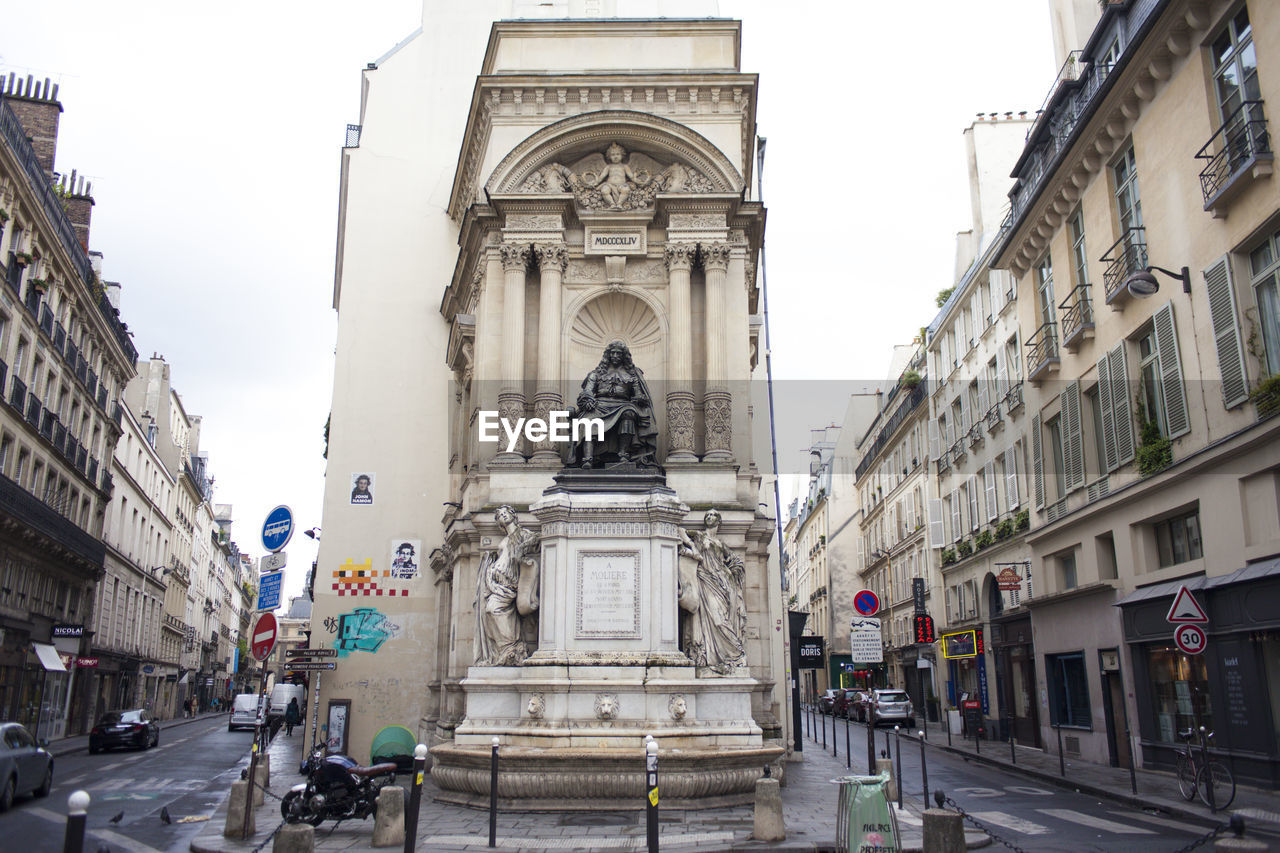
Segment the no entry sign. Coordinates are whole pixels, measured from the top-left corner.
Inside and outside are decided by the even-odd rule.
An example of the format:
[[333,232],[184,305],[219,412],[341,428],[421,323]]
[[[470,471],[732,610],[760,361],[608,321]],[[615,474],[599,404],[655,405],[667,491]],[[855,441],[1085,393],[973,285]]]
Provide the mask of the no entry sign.
[[275,645],[277,637],[277,621],[273,613],[267,612],[260,615],[254,626],[251,637],[251,652],[256,660],[261,662],[266,660],[270,655]]

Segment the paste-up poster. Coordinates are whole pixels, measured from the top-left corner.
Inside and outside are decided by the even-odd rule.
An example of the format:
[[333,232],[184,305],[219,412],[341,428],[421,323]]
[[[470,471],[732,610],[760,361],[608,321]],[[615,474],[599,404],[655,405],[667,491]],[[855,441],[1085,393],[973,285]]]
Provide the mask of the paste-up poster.
[[421,540],[401,538],[391,540],[390,550],[391,554],[390,569],[392,577],[406,580],[417,578],[419,573],[421,546]]
[[376,478],[376,474],[365,472],[357,472],[352,474],[352,488],[350,500],[351,505],[374,505],[374,486]]

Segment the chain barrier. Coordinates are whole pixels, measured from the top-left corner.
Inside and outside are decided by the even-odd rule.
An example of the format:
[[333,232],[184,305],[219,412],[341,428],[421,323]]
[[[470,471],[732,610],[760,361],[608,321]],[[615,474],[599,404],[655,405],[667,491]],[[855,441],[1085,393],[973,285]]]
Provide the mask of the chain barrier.
[[279,830],[285,825],[286,821],[282,820],[250,853],[259,853],[272,839]]
[[1219,824],[1202,836],[1177,849],[1172,853],[1188,853],[1193,850],[1214,839],[1228,827],[1224,824]]
[[[266,794],[278,800],[283,800],[283,797],[277,795],[265,786],[255,781],[251,783],[252,787],[258,788]],[[242,780],[248,780],[248,774],[247,770],[242,770],[241,775]]]

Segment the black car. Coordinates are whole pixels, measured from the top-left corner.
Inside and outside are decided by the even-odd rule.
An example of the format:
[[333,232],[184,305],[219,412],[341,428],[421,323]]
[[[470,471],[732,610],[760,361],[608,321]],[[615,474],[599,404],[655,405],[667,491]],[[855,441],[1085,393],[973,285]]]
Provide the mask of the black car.
[[53,783],[53,757],[45,748],[46,741],[36,742],[24,726],[11,722],[2,722],[0,726],[0,811],[6,811],[11,805],[15,796],[29,792],[39,797],[48,796]]
[[158,744],[160,731],[157,723],[146,709],[126,710],[110,711],[103,714],[90,732],[89,741],[89,752],[94,755],[105,748],[118,746],[145,749]]

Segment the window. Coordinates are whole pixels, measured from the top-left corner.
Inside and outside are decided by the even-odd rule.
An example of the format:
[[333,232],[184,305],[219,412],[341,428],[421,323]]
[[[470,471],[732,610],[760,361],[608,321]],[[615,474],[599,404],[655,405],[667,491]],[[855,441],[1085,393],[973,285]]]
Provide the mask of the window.
[[1056,304],[1054,300],[1053,275],[1051,256],[1048,253],[1036,267],[1036,280],[1040,311],[1040,318],[1041,324],[1052,324],[1055,319]]
[[1060,583],[1062,591],[1073,589],[1078,586],[1076,558],[1074,551],[1072,551],[1059,556],[1057,559]]
[[1020,381],[1022,367],[1016,334],[1006,342],[1005,351],[1005,362],[1008,367],[1011,382],[1015,383]]
[[1046,675],[1050,696],[1051,724],[1092,729],[1092,724],[1086,672],[1083,652],[1046,656]]
[[1120,42],[1118,37],[1112,39],[1105,51],[1101,53],[1095,64],[1095,68],[1097,68],[1099,73],[1099,81],[1105,79],[1115,65],[1119,58],[1121,50]]
[[1141,335],[1138,342],[1140,361],[1139,390],[1139,401],[1142,408],[1140,415],[1142,421],[1155,423],[1162,435],[1168,435],[1164,417],[1160,384],[1160,366],[1159,351],[1155,338],[1154,325],[1150,325]]
[[1154,526],[1160,568],[1163,568],[1203,557],[1202,542],[1198,510],[1158,522]]
[[1074,284],[1078,287],[1089,285],[1085,240],[1082,211],[1077,210],[1075,214],[1069,221],[1068,228],[1072,249],[1072,259],[1075,276]]
[[1250,254],[1250,274],[1258,309],[1265,359],[1266,373],[1280,373],[1280,231],[1268,237],[1265,242]]
[[1132,228],[1139,228],[1143,226],[1141,207],[1136,171],[1136,162],[1132,146],[1129,146],[1112,167],[1120,229],[1122,232]]
[[1203,725],[1208,731],[1213,729],[1213,716],[1207,682],[1204,655],[1187,656],[1173,646],[1147,647],[1147,667],[1155,724],[1154,728],[1160,741],[1167,743],[1178,743],[1177,732]]
[[1257,63],[1247,8],[1242,7],[1230,20],[1211,45],[1215,89],[1222,121],[1225,125],[1243,102],[1261,100],[1260,89],[1257,77]]
[[1082,445],[1086,450],[1084,461],[1087,473],[1097,473],[1099,476],[1106,473],[1105,452],[1103,441],[1102,407],[1099,398],[1099,390],[1096,386],[1082,393],[1085,407],[1088,411],[1084,413],[1083,425],[1091,431],[1091,441],[1085,440]]
[[1065,458],[1063,443],[1064,439],[1062,425],[1060,416],[1056,416],[1044,422],[1045,438],[1048,453],[1052,467],[1046,472],[1053,482],[1046,484],[1049,497],[1056,499],[1064,498],[1066,493]]

